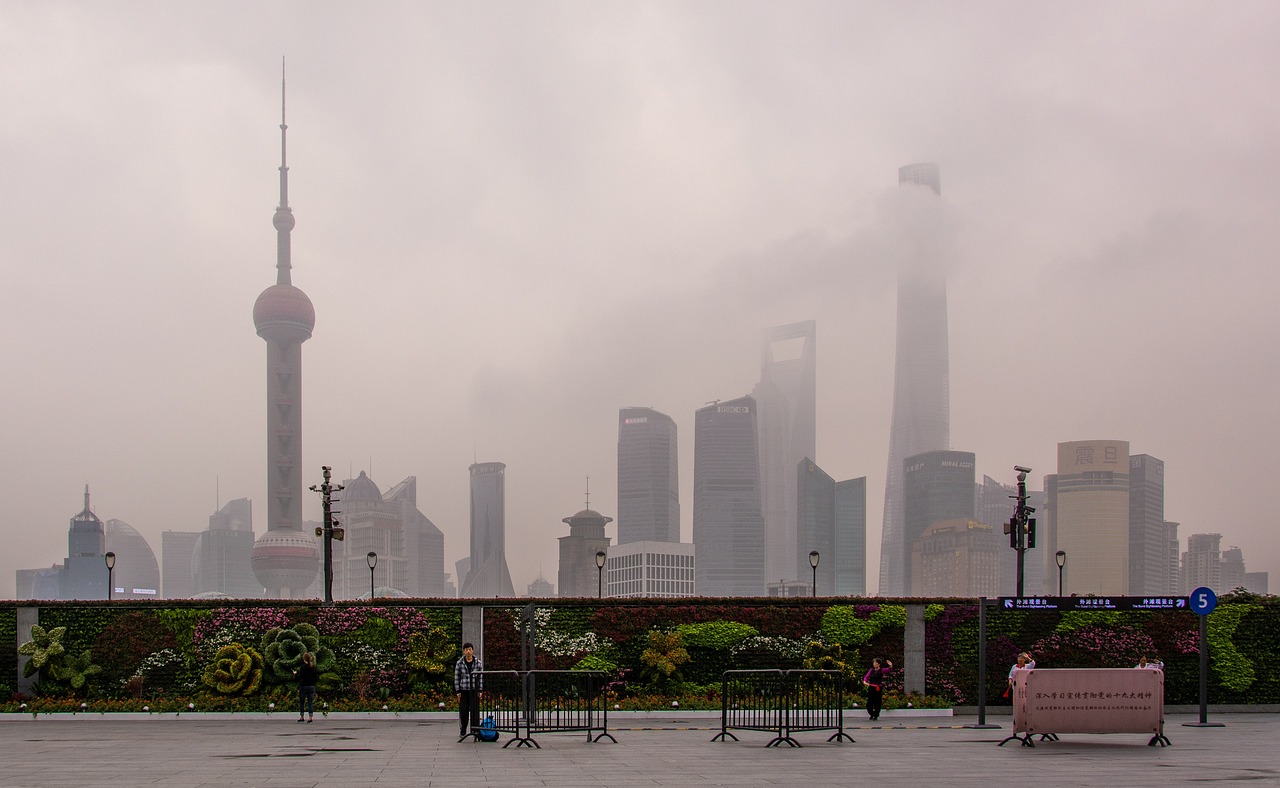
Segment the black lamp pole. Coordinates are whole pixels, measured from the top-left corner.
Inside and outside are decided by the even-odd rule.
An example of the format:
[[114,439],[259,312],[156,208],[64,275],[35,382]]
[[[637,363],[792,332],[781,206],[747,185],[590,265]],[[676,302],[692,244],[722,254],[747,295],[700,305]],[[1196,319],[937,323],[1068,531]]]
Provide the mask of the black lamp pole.
[[108,601],[112,600],[113,584],[113,572],[116,561],[116,553],[109,551],[104,556],[105,563],[108,570]]
[[1059,581],[1058,585],[1059,597],[1063,596],[1063,572],[1067,557],[1066,551],[1058,550],[1055,554],[1055,558],[1058,568],[1058,577]]
[[607,555],[604,551],[597,551],[595,555],[595,560],[598,571],[598,598],[602,598],[602,577],[603,567],[605,566]]
[[378,556],[376,552],[371,551],[367,553],[367,564],[370,571],[370,600],[372,601],[375,597],[374,574],[374,570],[377,564]]
[[333,606],[332,587],[333,581],[332,542],[335,538],[341,541],[344,537],[344,529],[336,527],[340,523],[333,517],[332,504],[332,494],[344,489],[343,485],[331,483],[331,466],[322,466],[323,483],[319,485],[312,485],[309,490],[320,493],[322,499],[323,525],[316,528],[316,536],[323,539],[323,568],[324,606]]
[[814,550],[809,553],[809,561],[812,571],[812,592],[811,596],[816,598],[816,570],[820,560],[820,555],[818,551]]

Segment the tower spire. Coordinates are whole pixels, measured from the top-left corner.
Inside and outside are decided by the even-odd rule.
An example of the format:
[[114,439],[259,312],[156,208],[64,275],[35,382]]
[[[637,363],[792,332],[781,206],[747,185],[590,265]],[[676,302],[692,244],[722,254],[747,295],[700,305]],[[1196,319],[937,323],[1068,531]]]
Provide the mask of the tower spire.
[[273,218],[273,224],[277,231],[277,284],[291,284],[291,257],[290,232],[296,224],[288,203],[286,99],[285,60],[282,55],[281,110],[281,164],[279,168],[280,186],[280,201]]

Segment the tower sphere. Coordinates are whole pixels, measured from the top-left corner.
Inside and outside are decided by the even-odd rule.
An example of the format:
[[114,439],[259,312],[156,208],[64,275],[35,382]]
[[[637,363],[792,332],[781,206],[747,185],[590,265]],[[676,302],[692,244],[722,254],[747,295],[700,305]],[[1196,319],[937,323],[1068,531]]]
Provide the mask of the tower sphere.
[[273,339],[302,342],[310,338],[315,322],[315,312],[312,302],[302,290],[290,284],[275,284],[264,290],[256,300],[253,310],[253,317],[258,335],[265,339]]
[[315,579],[318,572],[319,550],[314,539],[310,535],[291,528],[271,529],[257,538],[251,554],[251,565],[255,576],[265,588],[277,590],[281,589],[300,590],[306,589]]
[[278,231],[289,232],[295,227],[296,222],[291,209],[285,206],[277,207],[277,209],[273,217],[273,225]]

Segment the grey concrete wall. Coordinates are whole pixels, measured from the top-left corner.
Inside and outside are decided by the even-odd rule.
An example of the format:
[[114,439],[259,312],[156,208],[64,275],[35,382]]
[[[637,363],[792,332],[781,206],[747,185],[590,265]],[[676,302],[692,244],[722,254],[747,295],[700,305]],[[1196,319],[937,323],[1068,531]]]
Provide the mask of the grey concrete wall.
[[[17,636],[15,645],[15,649],[32,639],[31,631],[32,626],[39,623],[39,608],[33,607],[18,607],[16,611]],[[23,671],[31,657],[19,654],[18,656],[16,682],[17,691],[29,695],[33,694],[37,681],[37,676],[23,677]]]
[[470,642],[474,645],[476,656],[482,660],[484,659],[484,643],[483,620],[484,607],[480,606],[469,605],[462,608],[462,642]]

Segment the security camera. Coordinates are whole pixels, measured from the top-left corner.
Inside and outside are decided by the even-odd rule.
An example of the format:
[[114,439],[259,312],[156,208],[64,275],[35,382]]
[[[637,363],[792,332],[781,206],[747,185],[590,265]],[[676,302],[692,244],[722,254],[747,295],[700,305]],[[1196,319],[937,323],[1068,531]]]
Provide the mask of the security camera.
[[1014,470],[1020,473],[1030,473],[1032,469],[1018,465],[1014,465]]

